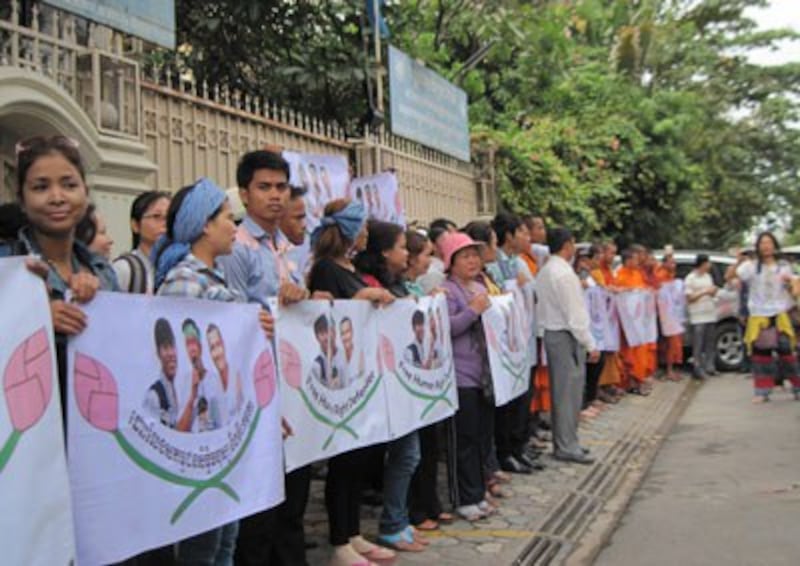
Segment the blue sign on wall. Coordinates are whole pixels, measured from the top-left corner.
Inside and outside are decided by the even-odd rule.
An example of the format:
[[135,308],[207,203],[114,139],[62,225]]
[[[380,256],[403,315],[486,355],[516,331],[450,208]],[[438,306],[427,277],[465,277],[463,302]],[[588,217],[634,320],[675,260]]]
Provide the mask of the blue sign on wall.
[[464,161],[470,161],[470,144],[466,93],[433,71],[416,62],[411,57],[389,45],[389,62],[391,131],[395,134],[418,142],[446,153]]
[[174,0],[43,0],[49,5],[146,40],[173,49],[175,48],[175,9]]

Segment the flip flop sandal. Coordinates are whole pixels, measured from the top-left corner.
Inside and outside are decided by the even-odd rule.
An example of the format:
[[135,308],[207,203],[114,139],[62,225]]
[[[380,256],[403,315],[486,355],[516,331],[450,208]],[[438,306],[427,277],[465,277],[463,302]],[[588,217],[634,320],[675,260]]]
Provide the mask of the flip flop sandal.
[[438,522],[441,524],[451,524],[455,521],[455,517],[452,513],[443,512],[439,514],[438,518]]
[[409,533],[414,541],[415,542],[424,546],[430,545],[430,540],[419,532],[413,526],[409,525],[405,530],[405,532]]
[[[389,548],[384,548],[380,546],[376,546],[368,551],[359,553],[367,559],[373,562],[377,562],[394,560],[396,557],[396,553]],[[383,534],[379,538],[383,545]],[[385,546],[391,546],[390,544]]]

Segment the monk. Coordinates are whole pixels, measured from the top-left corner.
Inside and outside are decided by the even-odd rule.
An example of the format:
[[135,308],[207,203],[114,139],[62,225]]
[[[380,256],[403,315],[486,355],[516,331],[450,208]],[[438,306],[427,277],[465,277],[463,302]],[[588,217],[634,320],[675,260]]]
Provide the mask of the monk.
[[[624,395],[628,385],[626,381],[621,358],[618,352],[606,352],[604,358],[604,364],[599,383],[601,390],[600,399],[606,402],[615,403]],[[615,293],[613,266],[617,251],[617,246],[612,240],[602,244],[602,252],[598,262],[598,266],[589,273],[598,285],[603,287],[610,291]]]
[[[641,268],[647,288],[656,293],[660,286],[660,282],[655,274],[659,264],[651,250],[643,246],[635,245],[631,247],[639,254]],[[649,349],[647,371],[648,379],[657,373],[658,367],[658,342],[648,344]]]
[[[651,386],[647,383],[648,373],[651,366],[651,346],[647,344],[636,346],[629,346],[623,333],[620,353],[623,363],[625,375],[628,379],[628,392],[641,395],[649,395]],[[641,251],[630,248],[623,251],[623,265],[617,271],[614,278],[614,286],[621,292],[633,290],[643,290],[648,289],[640,263],[642,256]]]
[[[674,371],[675,366],[683,364],[683,334],[662,337],[661,346],[661,350],[664,362],[666,366],[666,379],[673,381],[680,381],[682,376]],[[676,264],[673,255],[669,254],[664,257],[662,262],[655,270],[655,275],[660,285],[674,281],[676,276]]]

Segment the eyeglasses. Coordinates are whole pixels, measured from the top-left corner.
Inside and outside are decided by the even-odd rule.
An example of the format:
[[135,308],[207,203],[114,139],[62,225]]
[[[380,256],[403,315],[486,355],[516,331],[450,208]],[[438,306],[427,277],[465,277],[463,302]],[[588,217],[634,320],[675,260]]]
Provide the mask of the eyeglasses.
[[157,222],[164,222],[167,220],[167,216],[163,214],[159,213],[153,213],[149,214],[146,214],[142,216],[142,220],[148,219],[152,219]]

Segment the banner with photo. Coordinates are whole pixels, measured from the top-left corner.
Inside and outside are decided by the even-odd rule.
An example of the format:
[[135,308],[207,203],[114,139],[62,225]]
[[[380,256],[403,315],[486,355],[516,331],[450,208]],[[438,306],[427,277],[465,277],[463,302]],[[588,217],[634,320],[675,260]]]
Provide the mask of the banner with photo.
[[602,287],[594,286],[585,290],[585,299],[590,318],[591,331],[597,345],[598,350],[604,352],[617,352],[620,348],[620,333],[619,318],[614,295]]
[[380,364],[384,379],[388,403],[387,412],[389,420],[390,437],[395,438],[448,417],[459,407],[453,360],[448,311],[444,294],[435,297],[425,297],[418,300],[398,300],[378,312],[376,330],[379,334]]
[[332,200],[347,197],[350,178],[348,161],[344,156],[327,154],[309,154],[290,151],[284,151],[282,155],[290,165],[290,184],[297,186],[301,186],[306,189],[307,229],[309,233],[317,227],[323,214],[326,204]]
[[369,218],[393,223],[405,226],[406,222],[404,210],[396,174],[392,172],[386,172],[375,175],[356,178],[351,181],[348,193],[348,197],[362,203],[366,210]]
[[529,335],[525,333],[525,321],[524,306],[517,303],[513,292],[490,297],[491,307],[483,313],[482,318],[492,377],[496,406],[502,406],[527,391],[530,385]]
[[657,342],[658,334],[655,293],[649,290],[633,290],[616,294],[616,304],[622,328],[629,346],[635,346]]
[[35,565],[68,564],[74,559],[75,553],[72,515],[65,453],[56,358],[49,302],[43,281],[26,270],[24,258],[0,259],[0,367],[3,383],[0,402],[0,500],[3,504],[0,519],[0,542],[4,564]]
[[514,280],[505,283],[505,290],[514,296],[514,304],[516,308],[521,309],[519,315],[522,322],[522,334],[527,337],[528,358],[531,367],[535,367],[539,361],[538,359],[537,334],[538,328],[536,286],[535,281],[526,282],[521,288]]
[[276,333],[280,360],[282,414],[295,434],[285,440],[286,468],[290,471],[309,463],[360,447],[386,441],[389,437],[385,390],[378,366],[378,348],[376,318],[379,312],[367,301],[306,301],[280,310]]
[[657,299],[659,320],[662,334],[668,337],[685,333],[686,313],[686,300],[683,280],[678,279],[673,281],[662,284],[659,290]]
[[68,355],[69,472],[71,477],[79,564],[102,564],[118,562],[143,551],[190,537],[279,504],[283,498],[283,471],[279,403],[276,393],[276,365],[273,349],[259,326],[257,305],[106,293],[101,293],[84,308],[89,320],[88,328],[69,342]]

